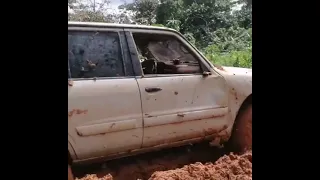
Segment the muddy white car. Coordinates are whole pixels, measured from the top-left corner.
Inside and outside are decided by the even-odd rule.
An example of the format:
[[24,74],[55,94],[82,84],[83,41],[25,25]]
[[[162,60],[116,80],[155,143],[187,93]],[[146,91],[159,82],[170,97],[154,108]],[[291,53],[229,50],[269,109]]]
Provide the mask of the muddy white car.
[[147,26],[98,23],[68,22],[68,29],[68,163],[77,163],[107,160],[140,153],[193,143],[205,140],[210,140],[212,145],[220,146],[229,141],[240,150],[251,147],[251,127],[252,117],[251,113],[252,95],[252,69],[225,67],[218,67],[209,62],[203,55],[178,32],[167,28]]

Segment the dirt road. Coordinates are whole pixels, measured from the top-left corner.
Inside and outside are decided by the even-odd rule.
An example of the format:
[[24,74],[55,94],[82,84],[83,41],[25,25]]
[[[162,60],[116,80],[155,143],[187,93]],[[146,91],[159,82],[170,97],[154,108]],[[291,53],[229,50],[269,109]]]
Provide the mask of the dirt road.
[[226,149],[221,149],[210,147],[206,141],[205,143],[169,149],[121,159],[110,161],[106,163],[90,165],[90,166],[73,167],[74,175],[82,180],[135,180],[139,179],[148,180],[146,179],[154,180],[177,179],[185,180],[198,179],[213,179],[218,180],[236,179],[247,180],[252,179],[252,153],[250,152],[241,156],[237,156],[229,153]]

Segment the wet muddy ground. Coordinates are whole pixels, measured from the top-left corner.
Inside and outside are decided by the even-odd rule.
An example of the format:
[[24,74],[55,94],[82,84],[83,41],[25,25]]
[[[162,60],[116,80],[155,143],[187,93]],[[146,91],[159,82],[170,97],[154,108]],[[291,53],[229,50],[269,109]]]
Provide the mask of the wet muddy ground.
[[82,166],[72,167],[75,177],[82,180],[138,180],[136,179],[146,180],[150,179],[155,180],[164,180],[169,179],[176,180],[207,179],[223,180],[232,179],[236,179],[247,180],[252,179],[252,153],[250,152],[240,156],[232,154],[225,149],[214,148],[209,146],[208,142],[203,142],[203,143],[168,149],[120,159],[110,161],[103,163]]

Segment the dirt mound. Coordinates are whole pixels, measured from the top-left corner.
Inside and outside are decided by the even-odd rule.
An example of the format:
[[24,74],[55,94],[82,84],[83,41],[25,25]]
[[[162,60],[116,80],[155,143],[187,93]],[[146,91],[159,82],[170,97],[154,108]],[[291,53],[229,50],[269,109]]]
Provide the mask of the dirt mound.
[[[176,170],[160,171],[154,172],[148,180],[192,180],[196,179],[200,180],[204,179],[221,180],[252,180],[252,152],[250,151],[240,155],[236,155],[232,153],[228,155],[225,155],[217,160],[215,163],[209,163],[203,164],[199,162],[192,164],[183,166],[182,168],[174,169]],[[87,175],[80,179],[77,178],[76,180],[111,180],[114,178],[109,174],[99,179],[96,175]]]
[[97,175],[93,174],[89,175],[87,175],[84,177],[80,179],[76,178],[76,180],[113,180],[113,177],[109,174],[101,178],[98,178]]
[[165,171],[161,171],[153,173],[149,180],[192,180],[196,179],[200,180],[204,179],[221,180],[252,180],[252,152],[248,152],[239,156],[232,153],[229,155],[225,155],[219,159],[214,163],[209,163],[203,164],[199,162],[194,164],[186,165],[182,168],[173,170]]

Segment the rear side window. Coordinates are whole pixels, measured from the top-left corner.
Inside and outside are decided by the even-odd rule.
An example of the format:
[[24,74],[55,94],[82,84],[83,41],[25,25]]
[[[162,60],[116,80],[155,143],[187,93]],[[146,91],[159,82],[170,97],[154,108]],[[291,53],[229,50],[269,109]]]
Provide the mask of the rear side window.
[[124,70],[120,43],[119,34],[116,32],[100,32],[72,31],[68,31],[68,45],[69,77],[74,78],[83,78],[106,77],[117,77],[124,76]]

